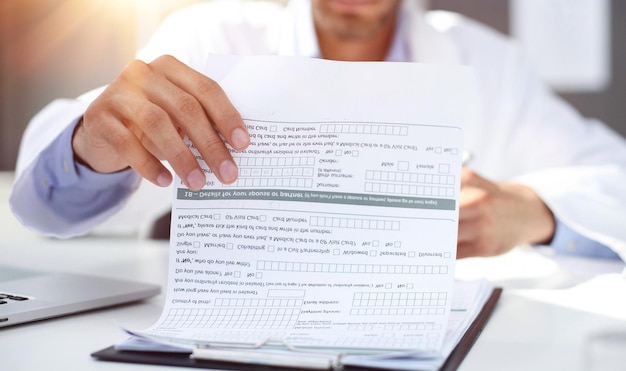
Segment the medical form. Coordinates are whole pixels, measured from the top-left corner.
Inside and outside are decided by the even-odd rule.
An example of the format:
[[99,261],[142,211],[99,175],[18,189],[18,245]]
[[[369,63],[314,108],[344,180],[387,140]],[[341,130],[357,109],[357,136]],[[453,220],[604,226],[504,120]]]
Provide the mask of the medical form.
[[219,82],[242,115],[252,140],[246,151],[230,151],[240,171],[236,183],[221,185],[190,141],[186,141],[207,175],[206,187],[192,192],[176,177],[172,215],[169,272],[166,302],[161,318],[142,334],[196,344],[251,345],[272,341],[303,348],[328,348],[359,352],[366,351],[413,350],[436,352],[442,345],[450,316],[457,234],[463,128],[474,116],[472,74],[466,67],[425,65],[405,63],[351,63],[284,57],[240,57],[212,56],[204,72]]

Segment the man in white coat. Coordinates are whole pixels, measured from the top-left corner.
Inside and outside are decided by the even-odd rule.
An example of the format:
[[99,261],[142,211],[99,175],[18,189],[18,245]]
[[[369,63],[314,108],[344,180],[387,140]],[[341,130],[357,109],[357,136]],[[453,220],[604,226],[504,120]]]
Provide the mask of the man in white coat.
[[235,149],[243,150],[251,143],[243,121],[218,84],[197,72],[210,53],[289,55],[349,61],[403,61],[474,66],[482,95],[482,123],[465,131],[465,144],[473,159],[463,170],[457,257],[498,255],[520,244],[549,244],[559,252],[626,259],[626,146],[623,139],[601,123],[585,119],[548,90],[529,67],[514,44],[481,25],[449,12],[424,12],[415,1],[403,0],[292,0],[287,4],[230,1],[201,3],[171,15],[137,57],[110,85],[74,100],[55,100],[34,118],[25,132],[10,200],[13,211],[23,224],[45,234],[64,238],[89,233],[136,233],[167,211],[171,197],[171,168],[194,191],[204,186],[205,177],[196,160],[181,139],[187,134],[218,178],[225,183],[234,182],[239,172],[219,134]]

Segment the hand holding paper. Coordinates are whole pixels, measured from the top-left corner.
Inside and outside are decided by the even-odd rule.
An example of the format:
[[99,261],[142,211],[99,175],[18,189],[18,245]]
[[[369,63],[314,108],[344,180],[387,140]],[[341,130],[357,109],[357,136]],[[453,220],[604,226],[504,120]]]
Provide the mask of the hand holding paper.
[[[220,84],[242,116],[253,141],[246,151],[230,150],[239,168],[239,179],[231,185],[222,185],[206,165],[200,162],[208,176],[206,188],[193,192],[177,179],[172,215],[170,269],[166,305],[158,322],[141,334],[153,338],[204,347],[249,347],[273,338],[293,349],[361,354],[406,352],[434,357],[450,351],[481,306],[475,306],[461,322],[452,340],[446,340],[452,305],[457,234],[463,124],[474,118],[472,74],[468,68],[410,64],[348,63],[280,57],[215,57],[210,58],[205,72]],[[189,148],[200,158],[196,148],[188,141]],[[480,294],[477,303],[486,301],[486,295]]]

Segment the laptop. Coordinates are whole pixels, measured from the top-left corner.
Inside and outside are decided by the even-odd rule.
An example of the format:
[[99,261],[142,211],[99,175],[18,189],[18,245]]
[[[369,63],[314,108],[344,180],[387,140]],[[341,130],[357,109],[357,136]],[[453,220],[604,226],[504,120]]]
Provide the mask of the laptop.
[[159,294],[161,290],[160,285],[86,275],[59,273],[39,272],[0,265],[0,328],[4,327],[82,312],[142,300]]

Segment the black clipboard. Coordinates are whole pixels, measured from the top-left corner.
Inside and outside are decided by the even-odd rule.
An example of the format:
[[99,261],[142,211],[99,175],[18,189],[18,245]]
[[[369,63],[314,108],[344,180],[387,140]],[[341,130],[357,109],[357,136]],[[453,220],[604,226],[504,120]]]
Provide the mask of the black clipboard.
[[[141,351],[132,351],[118,350],[111,346],[91,354],[97,360],[114,362],[171,366],[193,368],[252,371],[273,370],[279,369],[282,367],[263,365],[213,361],[190,358],[190,354]],[[453,371],[457,369],[476,341],[489,319],[501,295],[502,288],[494,288],[489,298],[485,303],[481,311],[467,330],[457,345],[447,358],[439,371]],[[348,371],[372,370],[368,368],[351,366],[345,366],[341,369]],[[291,366],[289,370],[295,370]]]

